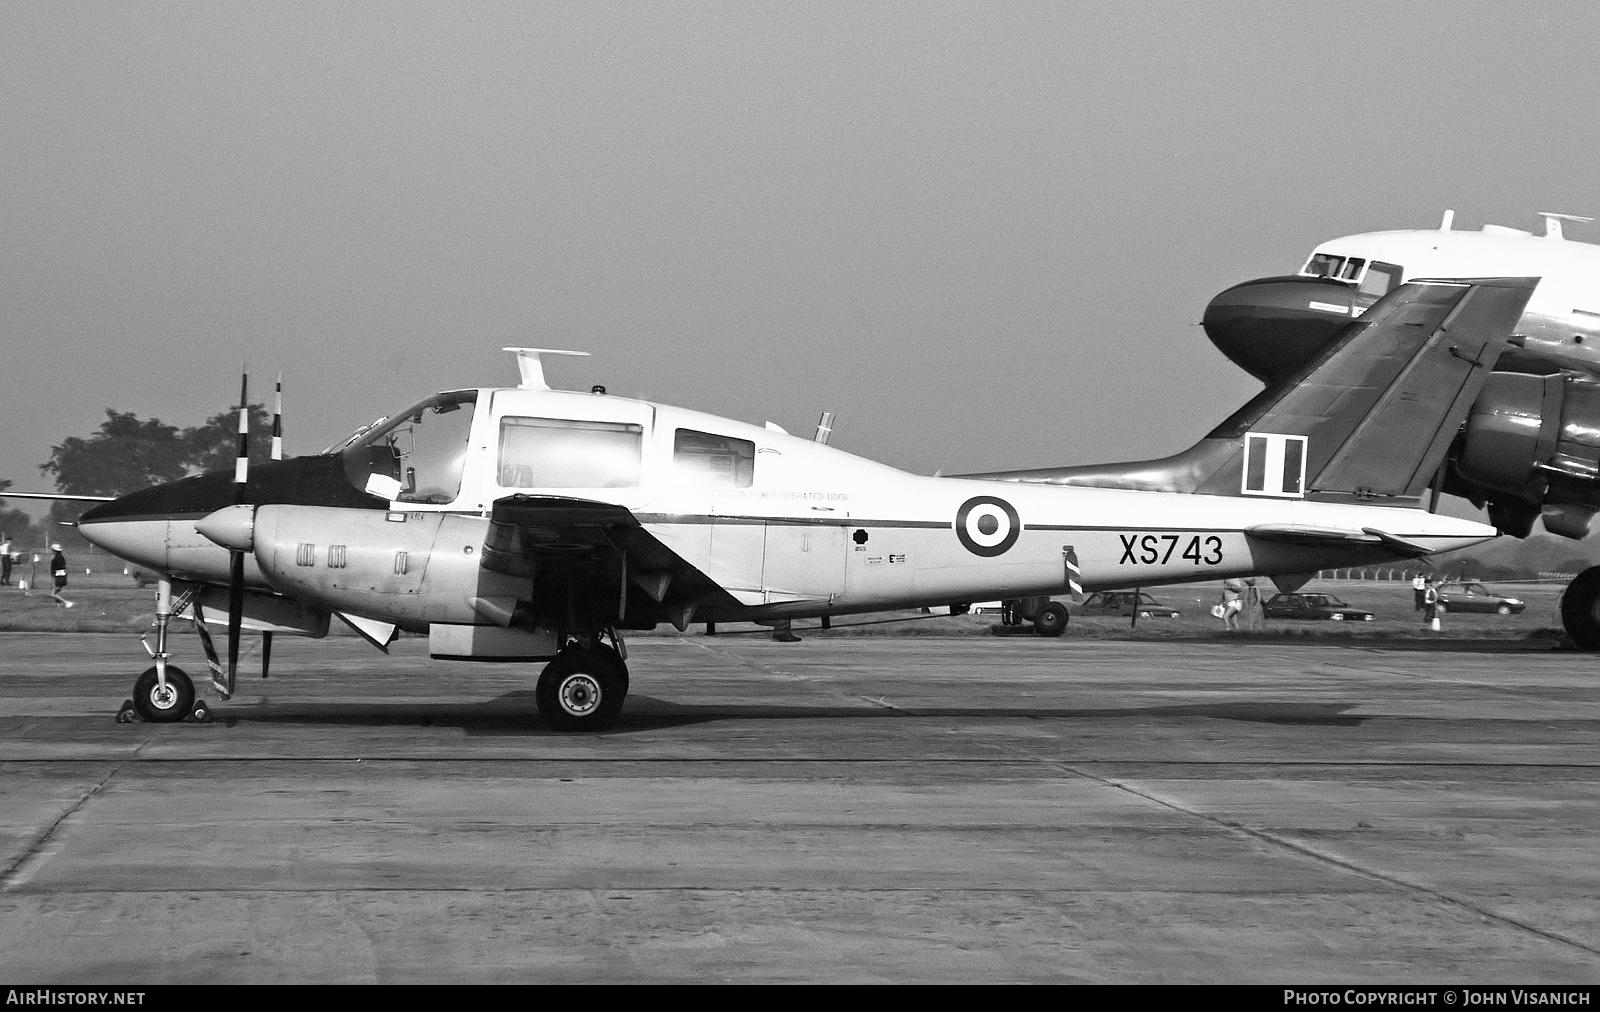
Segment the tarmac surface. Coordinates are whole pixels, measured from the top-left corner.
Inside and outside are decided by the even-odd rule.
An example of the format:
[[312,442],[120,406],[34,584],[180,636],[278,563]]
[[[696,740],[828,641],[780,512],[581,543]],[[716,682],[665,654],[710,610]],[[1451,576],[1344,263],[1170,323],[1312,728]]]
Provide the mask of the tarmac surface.
[[[386,658],[355,639],[277,642],[270,681],[248,674],[212,724],[116,724],[111,717],[148,661],[126,635],[0,634],[0,983],[764,981],[871,982],[1586,983],[1600,978],[1600,659],[1532,644],[1218,637],[1159,641],[810,636],[798,645],[749,636],[638,637],[630,641],[633,689],[618,728],[599,736],[556,735],[536,722],[531,667],[430,662],[422,640],[401,640]],[[186,636],[178,662],[195,673],[198,650]]]

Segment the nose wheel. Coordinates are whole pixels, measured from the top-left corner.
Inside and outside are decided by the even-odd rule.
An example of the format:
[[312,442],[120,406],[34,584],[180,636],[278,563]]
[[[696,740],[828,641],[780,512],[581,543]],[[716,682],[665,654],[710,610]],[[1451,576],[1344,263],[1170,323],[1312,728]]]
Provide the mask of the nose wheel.
[[154,665],[143,672],[136,681],[132,698],[133,708],[144,721],[156,723],[178,722],[188,717],[195,708],[196,695],[192,682],[183,670],[168,663],[165,670],[165,687],[161,684]]
[[536,686],[535,699],[540,714],[551,727],[563,731],[602,731],[613,725],[620,713],[629,685],[627,667],[615,649],[597,642],[590,646],[570,645],[549,662],[541,673]]

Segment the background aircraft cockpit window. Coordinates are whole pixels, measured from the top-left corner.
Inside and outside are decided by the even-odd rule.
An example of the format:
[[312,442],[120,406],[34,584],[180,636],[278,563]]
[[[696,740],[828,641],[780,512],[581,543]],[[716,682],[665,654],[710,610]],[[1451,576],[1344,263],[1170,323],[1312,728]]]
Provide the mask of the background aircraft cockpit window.
[[1366,262],[1364,258],[1355,258],[1353,257],[1348,259],[1343,270],[1339,276],[1340,279],[1350,281],[1356,280],[1360,274],[1362,268]]
[[640,481],[642,428],[639,424],[578,420],[507,416],[501,421],[498,475],[499,486],[507,488],[609,488],[636,487]]
[[391,467],[379,468],[400,482],[400,491],[394,498],[401,501],[436,504],[452,503],[459,494],[477,391],[458,391],[433,396],[415,405],[380,427],[359,437],[351,449],[394,461]]
[[676,475],[685,484],[715,487],[749,487],[753,481],[755,446],[751,441],[699,431],[679,428],[675,432],[673,464]]
[[1324,253],[1313,255],[1300,273],[1316,277],[1328,277],[1339,278],[1344,267],[1345,258],[1329,254]]
[[1401,266],[1373,260],[1357,288],[1361,293],[1377,297],[1383,296],[1400,284],[1403,276],[1403,270]]

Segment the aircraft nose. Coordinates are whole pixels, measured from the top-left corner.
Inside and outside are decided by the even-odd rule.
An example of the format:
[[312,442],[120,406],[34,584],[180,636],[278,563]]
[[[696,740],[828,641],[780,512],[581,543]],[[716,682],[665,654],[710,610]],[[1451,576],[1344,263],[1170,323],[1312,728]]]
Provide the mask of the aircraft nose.
[[253,548],[255,509],[253,505],[242,504],[225,507],[209,514],[194,525],[195,531],[218,545],[233,551],[250,552]]
[[159,568],[164,558],[166,543],[164,522],[145,522],[133,521],[80,524],[78,531],[89,543],[120,558],[143,565]]
[[1214,345],[1236,364],[1268,384],[1288,375],[1316,353],[1351,320],[1358,308],[1354,290],[1338,282],[1301,276],[1280,276],[1253,280],[1233,286],[1214,297],[1205,309],[1202,326]]

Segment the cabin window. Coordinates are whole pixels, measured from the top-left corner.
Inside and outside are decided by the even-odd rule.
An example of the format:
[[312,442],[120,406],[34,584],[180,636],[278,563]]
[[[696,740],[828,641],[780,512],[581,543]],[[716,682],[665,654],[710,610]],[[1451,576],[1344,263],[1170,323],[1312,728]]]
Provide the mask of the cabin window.
[[629,423],[507,416],[501,420],[498,478],[501,488],[609,488],[636,487],[640,481],[642,426]]
[[755,453],[755,445],[751,441],[694,430],[680,428],[675,431],[673,465],[677,477],[684,484],[711,487],[748,487],[752,484]]
[[1403,270],[1401,266],[1378,261],[1372,261],[1358,286],[1361,293],[1375,297],[1381,297],[1400,285],[1403,277]]

